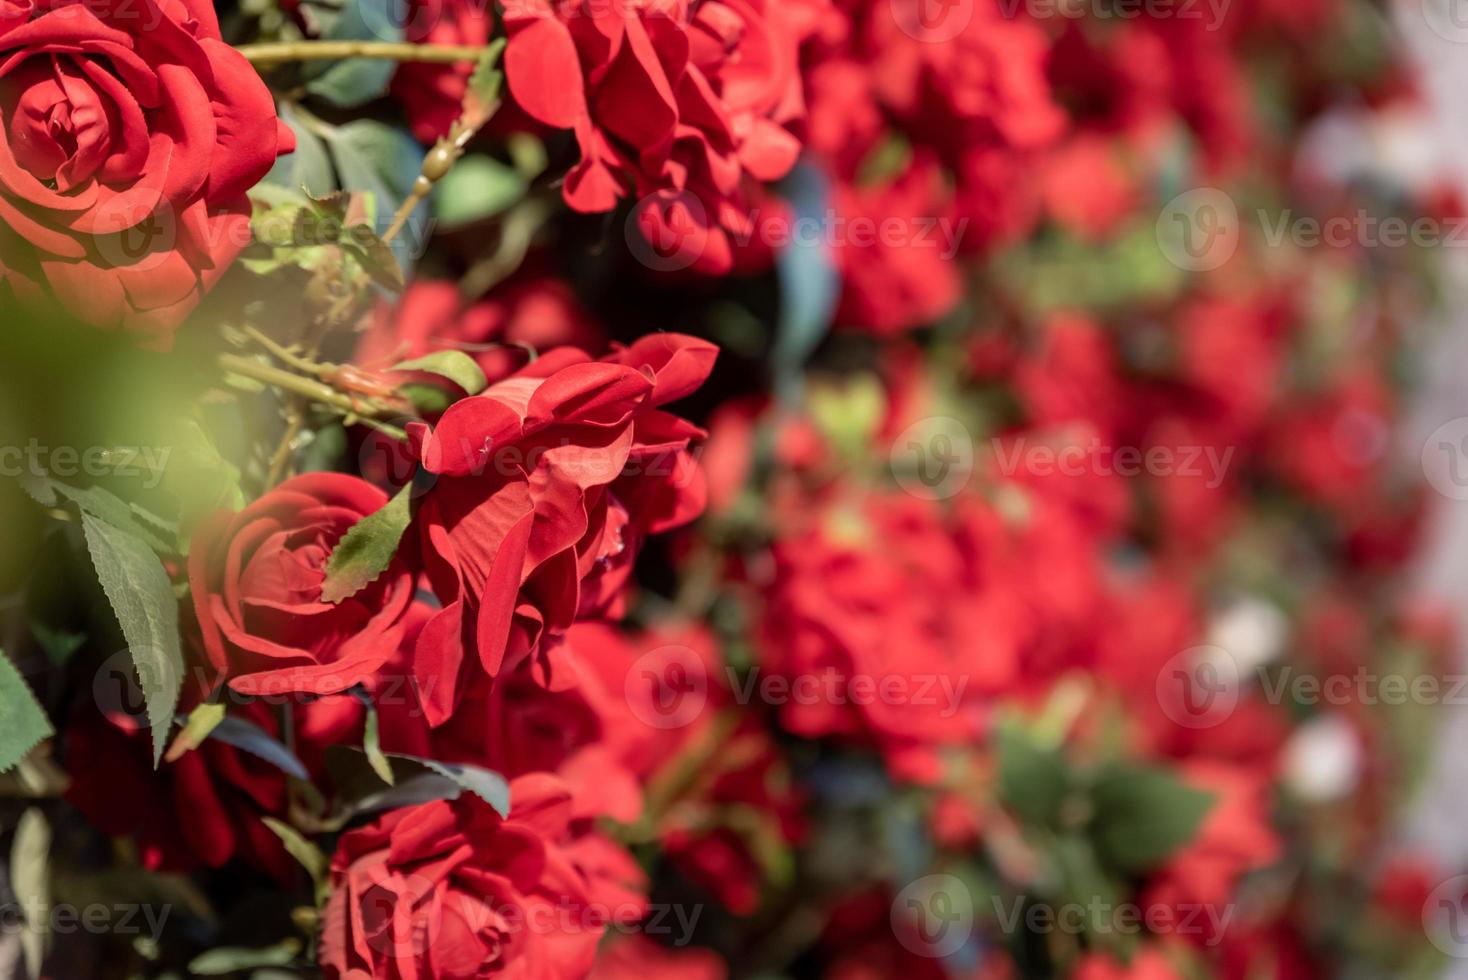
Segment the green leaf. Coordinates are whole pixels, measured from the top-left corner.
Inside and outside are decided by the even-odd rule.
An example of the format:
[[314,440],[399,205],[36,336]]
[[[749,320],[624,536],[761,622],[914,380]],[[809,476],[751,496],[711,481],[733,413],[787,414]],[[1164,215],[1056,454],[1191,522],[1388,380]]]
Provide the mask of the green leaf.
[[10,660],[0,652],[0,772],[8,771],[20,762],[41,740],[55,734],[51,723],[23,678]]
[[308,839],[295,828],[274,817],[262,816],[262,821],[281,841],[287,852],[301,864],[309,874],[319,893],[327,887],[327,880],[330,862],[328,856],[313,842]]
[[381,239],[370,226],[363,224],[348,228],[341,241],[341,247],[355,258],[376,284],[399,293],[405,288],[405,280],[402,268],[390,245]]
[[[308,92],[339,108],[356,108],[385,94],[397,65],[389,59],[352,58],[334,62],[307,62],[302,69],[308,80],[305,87]],[[324,25],[326,31],[317,36],[327,40],[401,41],[407,12],[404,0],[348,0]]]
[[381,749],[379,716],[369,695],[359,687],[353,692],[363,704],[365,712],[363,747],[366,757],[374,772],[381,780],[391,786],[395,784],[396,779],[390,762]]
[[334,548],[327,562],[322,591],[322,601],[337,603],[355,594],[375,580],[385,571],[397,552],[399,543],[411,519],[411,495],[412,483],[400,490],[384,507],[360,520],[343,535]]
[[390,370],[397,371],[419,371],[434,374],[449,380],[471,396],[484,390],[488,383],[483,371],[471,357],[459,350],[445,350],[395,364]]
[[174,714],[182,682],[183,660],[180,648],[177,600],[166,570],[142,540],[84,511],[82,517],[84,534],[98,578],[118,620],[130,652],[145,700],[152,732],[155,767],[161,757]]
[[1214,794],[1191,787],[1164,769],[1136,767],[1112,770],[1099,778],[1092,789],[1093,837],[1102,860],[1114,868],[1129,872],[1144,871],[1155,867],[1192,840],[1214,801]]
[[169,545],[136,518],[133,508],[116,496],[100,487],[73,487],[51,480],[51,486],[58,492],[76,504],[85,515],[90,515],[104,523],[146,543],[153,550],[163,552],[170,551]]
[[173,762],[201,744],[225,718],[226,706],[221,703],[200,705],[190,713],[182,731],[176,736],[165,756],[166,761]]
[[296,191],[305,186],[309,194],[324,194],[338,188],[326,142],[304,119],[302,113],[282,102],[278,110],[281,121],[291,128],[296,138],[296,148],[293,153],[280,157],[264,179],[266,183]]
[[481,153],[460,158],[436,186],[433,196],[434,214],[441,226],[448,228],[464,226],[503,212],[523,198],[528,188],[528,181],[520,171]]
[[291,964],[300,953],[301,945],[297,939],[287,939],[274,946],[259,948],[237,947],[221,947],[202,954],[189,963],[188,969],[191,973],[203,976],[218,976],[256,967],[283,966]]
[[86,634],[76,633],[64,629],[54,628],[33,620],[30,625],[31,633],[50,661],[57,666],[65,666],[86,641]]
[[[43,910],[50,907],[50,888],[48,862],[52,839],[51,828],[42,810],[32,806],[22,814],[15,831],[10,856],[10,877],[12,894],[22,910]],[[26,927],[20,931],[20,940],[29,976],[41,977],[41,966],[50,937],[48,917],[41,915],[27,920]]]
[[1004,724],[999,727],[997,735],[998,767],[998,793],[1000,800],[1026,822],[1050,826],[1055,823],[1064,800],[1071,787],[1071,774],[1064,760],[1057,752],[1040,747],[1018,725]]
[[326,760],[332,783],[344,799],[353,801],[347,812],[355,816],[382,809],[395,808],[440,799],[455,799],[467,791],[479,797],[503,816],[508,816],[511,803],[508,781],[498,773],[468,764],[447,763],[403,753],[383,753],[392,770],[393,780],[390,786],[385,784],[362,750],[343,746],[331,746],[326,753]]
[[477,63],[469,79],[461,107],[460,122],[471,129],[478,129],[498,108],[504,76],[500,63],[500,57],[506,44],[506,38],[496,38],[488,46]]
[[392,758],[403,759],[418,763],[437,773],[450,779],[461,788],[474,794],[487,803],[503,817],[508,818],[511,806],[510,789],[507,780],[498,773],[468,764],[446,763],[430,759],[392,753]]
[[[341,187],[372,195],[376,205],[374,231],[379,236],[385,233],[393,215],[411,191],[420,171],[423,155],[423,149],[407,132],[370,119],[356,119],[339,127],[327,128],[324,133]],[[405,266],[422,251],[428,225],[423,219],[427,212],[426,200],[414,212],[404,229],[391,246],[400,263]]]

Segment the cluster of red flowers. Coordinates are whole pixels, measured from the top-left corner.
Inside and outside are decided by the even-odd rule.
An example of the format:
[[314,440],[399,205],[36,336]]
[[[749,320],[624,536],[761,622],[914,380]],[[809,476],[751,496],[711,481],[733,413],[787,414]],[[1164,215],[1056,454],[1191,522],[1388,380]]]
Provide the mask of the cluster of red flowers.
[[[286,272],[279,242],[251,246],[247,273],[303,286],[318,311],[300,334],[266,337],[250,397],[280,387],[290,420],[278,451],[240,462],[259,489],[186,525],[161,565],[180,596],[182,729],[155,770],[157,719],[148,707],[80,698],[61,735],[72,806],[154,872],[225,869],[294,898],[306,954],[240,964],[316,968],[330,980],[629,977],[1314,977],[1359,954],[1407,963],[1429,872],[1381,851],[1383,828],[1406,786],[1397,722],[1360,694],[1323,701],[1268,681],[1283,670],[1344,679],[1392,658],[1430,676],[1450,643],[1441,619],[1390,592],[1418,525],[1423,499],[1387,452],[1400,397],[1391,363],[1421,306],[1407,259],[1263,245],[1233,227],[1230,254],[1200,265],[1191,237],[1213,233],[1214,210],[1183,212],[1181,244],[1162,215],[1180,190],[1207,183],[1344,212],[1367,196],[1356,186],[1299,186],[1296,149],[1333,91],[1354,89],[1376,104],[1410,99],[1389,63],[1340,65],[1331,46],[1361,0],[1146,5],[1130,16],[1012,0],[647,0],[417,0],[406,40],[429,45],[502,45],[498,112],[473,143],[500,169],[507,139],[536,139],[542,158],[523,191],[537,226],[506,274],[466,298],[486,266],[479,237],[454,234],[398,296],[351,303],[322,278],[390,251],[320,239]],[[83,319],[167,338],[248,245],[249,192],[299,139],[336,151],[349,141],[319,118],[293,134],[206,2],[20,4],[0,0],[0,287],[8,301],[53,297]],[[422,142],[458,137],[477,71],[428,61],[401,65],[385,92]],[[330,408],[345,450],[306,466],[298,442],[313,397]],[[1352,915],[1389,923],[1345,952],[1320,943],[1322,927]],[[585,214],[623,215],[628,236],[584,255]],[[240,348],[271,332],[248,306],[223,337]],[[315,195],[299,206],[297,228],[347,204]],[[237,379],[257,363],[232,351],[222,361]]]

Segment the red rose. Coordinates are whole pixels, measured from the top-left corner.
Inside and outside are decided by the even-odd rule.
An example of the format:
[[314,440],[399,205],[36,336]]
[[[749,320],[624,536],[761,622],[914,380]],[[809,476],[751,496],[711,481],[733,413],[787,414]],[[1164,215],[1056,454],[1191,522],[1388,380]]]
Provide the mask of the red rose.
[[387,504],[386,494],[361,479],[343,474],[313,473],[290,479],[236,514],[222,513],[205,522],[193,535],[189,558],[189,583],[205,650],[214,667],[236,692],[251,695],[290,692],[328,694],[343,691],[368,678],[395,653],[404,630],[403,618],[414,593],[413,575],[399,559],[361,592],[333,605],[321,598],[325,564],[340,537],[362,518]]
[[4,141],[0,141],[0,278],[23,300],[51,296],[88,322],[143,331],[162,343],[250,240],[247,192],[269,170],[278,154],[294,149],[293,134],[277,120],[272,95],[247,61],[222,41],[213,5],[201,0],[159,0],[41,3],[11,4],[20,16],[0,18],[0,54],[6,66],[4,103],[9,107]]
[[884,335],[931,324],[953,310],[962,297],[963,283],[955,260],[967,223],[953,217],[951,198],[944,188],[942,174],[931,156],[921,156],[891,182],[873,186],[840,185],[833,202],[843,224],[832,229],[834,262],[842,273],[843,290],[836,318],[840,324]]
[[938,502],[895,494],[855,504],[823,508],[817,527],[781,538],[774,548],[775,571],[758,634],[766,668],[790,680],[790,696],[782,699],[781,718],[790,730],[805,737],[834,736],[875,746],[899,779],[932,783],[941,773],[940,746],[961,744],[978,736],[978,698],[1012,683],[1021,645],[1031,630],[1029,615],[1008,581],[1015,574],[1008,564],[992,568],[1001,542],[980,539],[995,536],[996,527],[949,525]]
[[543,356],[517,374],[449,407],[435,427],[410,426],[417,456],[435,482],[423,495],[415,518],[427,575],[444,608],[425,626],[417,644],[414,665],[431,725],[443,724],[476,675],[492,677],[530,658],[539,682],[560,690],[574,682],[574,672],[564,663],[563,634],[577,618],[617,614],[622,590],[642,538],[683,524],[701,512],[705,495],[701,477],[687,447],[702,431],[658,407],[695,391],[709,373],[717,350],[709,343],[678,335],[652,335],[597,362],[569,347]]
[[573,130],[582,156],[564,180],[563,198],[575,211],[611,211],[621,199],[661,193],[660,204],[640,212],[638,225],[659,249],[675,234],[677,250],[692,249],[689,261],[697,269],[722,274],[733,262],[729,233],[749,233],[746,183],[779,179],[793,167],[800,149],[799,130],[804,111],[797,61],[798,22],[782,3],[754,0],[693,4],[677,0],[630,0],[624,3],[522,1],[506,5],[506,82],[511,97],[530,117],[552,128]]
[[475,797],[398,809],[340,838],[331,866],[332,893],[326,905],[320,957],[327,980],[465,980],[491,975],[509,978],[584,977],[592,968],[598,944],[609,923],[631,924],[645,914],[645,900],[627,885],[640,885],[640,872],[625,851],[573,823],[570,796],[555,778],[537,774],[511,782],[513,808],[507,820]]

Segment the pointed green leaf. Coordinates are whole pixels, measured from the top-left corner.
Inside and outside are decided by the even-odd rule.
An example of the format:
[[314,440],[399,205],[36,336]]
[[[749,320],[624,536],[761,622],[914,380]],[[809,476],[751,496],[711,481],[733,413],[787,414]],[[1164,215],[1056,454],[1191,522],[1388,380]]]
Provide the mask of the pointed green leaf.
[[405,487],[382,508],[359,521],[342,536],[328,560],[321,596],[325,602],[337,603],[359,592],[384,572],[397,552],[399,543],[411,519],[411,483]]
[[483,371],[469,355],[459,350],[443,350],[421,357],[401,362],[390,368],[395,371],[420,371],[434,374],[447,379],[461,388],[471,396],[484,390],[488,383]]
[[50,721],[27,684],[10,660],[0,653],[0,772],[7,771],[20,762],[41,740],[55,734]]
[[84,535],[100,582],[118,620],[130,652],[145,700],[153,738],[155,766],[161,757],[175,711],[182,682],[183,662],[179,637],[177,600],[167,573],[146,542],[84,511],[82,516]]
[[1138,767],[1113,770],[1100,778],[1093,788],[1091,796],[1094,813],[1093,834],[1098,851],[1107,864],[1125,871],[1144,871],[1156,866],[1193,839],[1214,801],[1214,794],[1190,786],[1164,769]]

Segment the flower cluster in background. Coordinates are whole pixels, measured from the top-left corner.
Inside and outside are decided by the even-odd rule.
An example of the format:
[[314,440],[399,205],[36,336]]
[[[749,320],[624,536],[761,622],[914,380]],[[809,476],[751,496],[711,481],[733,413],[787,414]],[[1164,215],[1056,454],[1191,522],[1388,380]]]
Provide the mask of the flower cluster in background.
[[1394,844],[1397,820],[1422,776],[1438,707],[1460,697],[1451,620],[1403,584],[1432,488],[1468,497],[1468,422],[1405,460],[1394,439],[1437,299],[1436,247],[1450,245],[1465,212],[1438,174],[1395,171],[1375,148],[1388,128],[1422,124],[1385,7],[1367,0],[504,0],[76,0],[0,3],[0,302],[15,313],[0,348],[0,521],[16,530],[0,559],[0,820],[10,845],[0,954],[15,976],[373,980],[753,978],[1200,978],[1427,977],[1467,950],[1468,879]]

